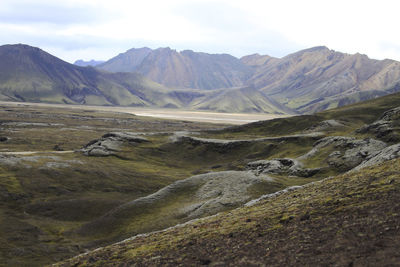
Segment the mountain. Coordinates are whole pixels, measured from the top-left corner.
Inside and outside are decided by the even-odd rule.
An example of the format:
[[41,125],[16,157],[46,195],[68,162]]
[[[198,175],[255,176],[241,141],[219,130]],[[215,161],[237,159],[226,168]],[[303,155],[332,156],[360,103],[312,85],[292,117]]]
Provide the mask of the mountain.
[[281,58],[276,58],[266,55],[252,54],[239,59],[226,54],[210,54],[195,52],[188,50],[178,52],[169,48],[161,48],[154,50],[148,48],[132,49],[96,67],[113,72],[119,71],[138,72],[150,79],[169,87],[177,88],[212,89],[237,87],[244,88],[250,87],[258,90],[264,95],[289,109],[294,110],[299,113],[310,113],[345,105],[385,95],[394,92],[400,80],[400,63],[393,60],[375,60],[360,54],[347,54],[334,51],[323,46],[319,46],[300,51]]
[[152,49],[148,48],[131,49],[93,68],[76,66],[63,61],[39,49],[24,45],[6,45],[0,47],[0,100],[13,101],[24,101],[83,104],[138,106],[180,108],[191,110],[208,110],[224,112],[257,112],[299,114],[312,113],[383,96],[400,90],[400,62],[392,60],[375,60],[360,54],[346,54],[334,51],[322,46],[303,50],[281,58],[276,58],[265,55],[253,54],[239,59],[227,54],[209,54],[186,50],[178,52],[169,48]]
[[239,60],[243,63],[248,66],[253,67],[255,68],[263,65],[266,64],[280,60],[277,58],[271,57],[267,55],[253,54],[251,55],[244,56]]
[[[154,105],[161,106],[169,104],[181,105],[168,96],[166,88],[147,79],[136,73],[106,73],[90,67],[81,67],[70,64],[55,57],[38,48],[19,44],[21,45],[5,45],[0,47],[0,100],[7,101],[23,101],[80,104],[107,105],[148,106]],[[157,94],[157,98],[151,96]]]
[[169,48],[160,48],[155,50],[151,50],[147,48],[132,49],[98,66],[98,68],[109,71],[118,72],[122,71],[137,72],[152,80],[162,84],[168,87],[177,88],[212,89],[224,88],[242,86],[245,80],[249,78],[253,70],[238,59],[228,54],[211,54],[196,52],[189,50],[178,52]]
[[[104,105],[140,106],[213,110],[228,112],[260,112],[283,113],[290,110],[269,99],[269,97],[259,92],[242,88],[231,88],[216,90],[201,91],[193,89],[170,89],[148,79],[138,73],[122,72],[113,73],[99,70],[92,67],[82,67],[70,64],[55,57],[38,48],[25,45],[6,45],[0,47],[0,100],[7,101],[23,101],[80,104]],[[220,99],[224,104],[219,105],[216,99]],[[145,50],[131,50],[132,53]]]
[[78,60],[74,62],[74,66],[75,65],[83,67],[89,66],[93,66],[93,67],[103,63],[106,61],[98,61],[94,60],[86,61],[82,60]]
[[264,64],[258,65],[254,75],[247,82],[282,104],[301,113],[313,112],[357,102],[390,93],[390,89],[400,81],[400,62],[392,60],[378,60],[370,59],[365,55],[358,54],[350,55],[331,50],[326,47],[315,47],[294,53],[277,60],[267,60]]
[[134,72],[148,54],[153,51],[149,48],[146,47],[137,49],[133,48],[125,52],[120,54],[113,58],[97,66],[99,68],[111,72]]
[[291,114],[295,114],[294,111],[275,101],[262,92],[251,87],[244,87],[240,88],[236,88],[219,90],[215,90],[208,94],[203,98],[196,99],[191,105],[194,109],[205,110],[212,110],[220,112],[225,112],[260,113]]

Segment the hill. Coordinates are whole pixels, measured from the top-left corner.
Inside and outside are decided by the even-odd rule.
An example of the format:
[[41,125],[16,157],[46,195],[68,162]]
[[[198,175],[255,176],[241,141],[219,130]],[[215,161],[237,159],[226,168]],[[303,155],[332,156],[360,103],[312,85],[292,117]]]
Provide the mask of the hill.
[[216,216],[196,221],[162,231],[140,236],[70,259],[54,266],[115,266],[121,264],[133,266],[175,266],[202,265],[233,266],[266,265],[270,266],[295,265],[309,266],[322,265],[358,266],[372,265],[376,266],[397,265],[400,258],[397,249],[400,244],[400,232],[398,225],[400,206],[397,200],[400,195],[400,160],[394,160],[372,168],[331,178],[290,191],[271,195],[255,204],[228,212],[221,213]]

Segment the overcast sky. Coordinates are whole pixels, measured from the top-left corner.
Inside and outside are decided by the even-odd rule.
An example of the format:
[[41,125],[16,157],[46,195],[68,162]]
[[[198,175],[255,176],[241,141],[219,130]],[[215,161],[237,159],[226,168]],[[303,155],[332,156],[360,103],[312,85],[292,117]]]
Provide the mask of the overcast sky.
[[0,44],[23,43],[39,47],[69,62],[73,62],[77,59],[88,59],[106,60],[133,47],[146,47],[155,48],[168,46],[179,51],[185,49],[213,53],[229,53],[238,57],[249,54],[257,53],[280,57],[305,48],[322,45],[341,52],[352,53],[360,52],[376,59],[390,58],[400,60],[400,40],[399,25],[400,0],[359,1],[355,0],[226,0],[144,0],[137,1],[114,0],[0,0]]

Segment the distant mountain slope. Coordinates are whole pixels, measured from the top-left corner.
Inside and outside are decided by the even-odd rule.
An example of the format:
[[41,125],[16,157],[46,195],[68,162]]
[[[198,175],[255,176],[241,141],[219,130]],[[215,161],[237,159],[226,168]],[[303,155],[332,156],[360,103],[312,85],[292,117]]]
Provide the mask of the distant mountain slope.
[[98,66],[101,69],[115,72],[119,71],[138,72],[150,79],[169,87],[180,88],[213,89],[242,86],[247,79],[251,76],[253,70],[238,59],[228,54],[211,54],[195,52],[188,50],[178,52],[169,48],[160,48],[155,50],[151,50],[147,48],[133,49],[121,54]]
[[[357,54],[351,55],[333,51],[325,47],[316,47],[306,49],[277,60],[270,60],[259,66],[253,76],[248,82],[277,101],[301,112],[313,112],[357,102],[390,93],[387,89],[394,86],[400,79],[400,63],[392,60],[376,60],[370,59],[365,55]],[[372,90],[377,91],[372,94]]]
[[258,67],[268,63],[274,62],[280,60],[277,58],[271,57],[267,55],[253,54],[252,55],[242,56],[244,57],[240,58],[240,61],[246,65],[253,67]]
[[80,60],[76,60],[74,63],[74,65],[81,66],[81,67],[92,66],[96,66],[100,64],[104,63],[104,61],[100,61],[92,60],[88,61]]
[[[226,54],[210,54],[195,52],[188,50],[178,52],[169,48],[161,48],[154,50],[148,48],[132,49],[98,66],[99,68],[110,71],[119,71],[138,72],[150,79],[169,87],[178,88],[214,89],[249,86],[258,90],[276,102],[300,113],[310,113],[345,105],[392,93],[395,86],[400,80],[400,62],[392,60],[379,60],[369,59],[366,55],[356,54],[352,55],[334,51],[322,46],[318,46],[300,51],[281,58],[276,58],[266,55],[252,54],[239,59]],[[228,109],[236,109],[232,107]]]
[[219,90],[209,94],[204,98],[193,101],[192,105],[194,109],[207,110],[213,110],[221,112],[236,112],[255,113],[259,112],[264,113],[289,114],[294,114],[294,111],[280,104],[258,90],[251,87],[244,87],[242,88],[238,88]]
[[[175,100],[170,98],[166,93],[164,87],[148,80],[138,74],[119,74],[105,73],[90,67],[81,67],[70,64],[59,59],[49,54],[38,48],[25,45],[6,45],[0,47],[0,99],[8,101],[23,101],[90,104],[101,105],[130,105],[134,106],[165,105],[169,103],[175,103]],[[157,99],[149,99],[148,95],[157,90]]]
[[81,104],[104,105],[143,106],[211,110],[229,112],[260,112],[285,113],[285,108],[269,99],[266,95],[253,90],[241,89],[202,90],[186,89],[170,89],[148,79],[137,73],[122,72],[116,73],[101,71],[91,67],[81,67],[67,63],[37,48],[25,45],[6,45],[0,47],[0,100]]
[[137,67],[141,64],[143,60],[148,54],[152,52],[152,49],[145,47],[137,49],[133,48],[125,52],[120,54],[113,58],[97,66],[99,68],[111,72],[132,72],[136,71]]

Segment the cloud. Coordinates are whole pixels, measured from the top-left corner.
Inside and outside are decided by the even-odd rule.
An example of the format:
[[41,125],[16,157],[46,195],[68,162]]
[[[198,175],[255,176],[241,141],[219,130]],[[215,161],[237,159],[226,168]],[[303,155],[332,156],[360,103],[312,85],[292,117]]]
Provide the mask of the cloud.
[[358,1],[282,0],[278,1],[264,0],[170,0],[166,1],[158,0],[135,1],[121,0],[67,0],[63,1],[45,0],[2,0],[0,7],[0,43],[25,43],[48,49],[65,60],[72,61],[81,57],[86,58],[105,59],[134,47],[148,46],[152,48],[169,46],[178,50],[188,49],[213,53],[230,53],[238,57],[248,54],[257,53],[280,57],[300,49],[318,45],[325,45],[332,49],[350,53],[361,52],[373,58],[392,58],[400,60],[400,35],[397,35],[397,12],[400,8],[400,2],[393,0],[382,0],[378,2],[370,0]]
[[0,8],[0,23],[7,24],[16,24],[20,25],[27,24],[47,24],[63,26],[64,27],[73,24],[82,24],[95,23],[110,17],[111,14],[107,13],[101,6],[96,6],[83,1],[79,4],[74,3],[74,1],[42,1],[15,0],[17,1],[2,0]]

